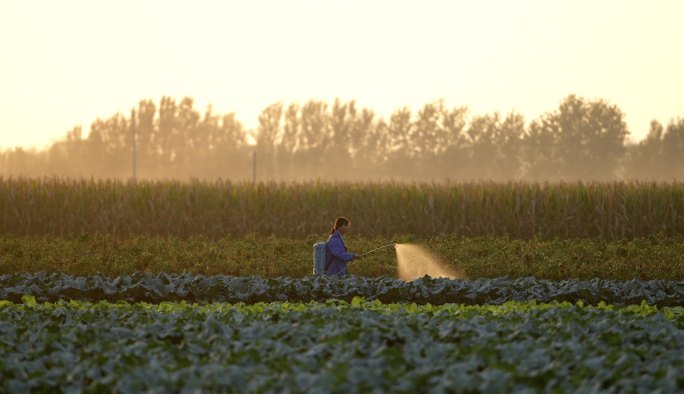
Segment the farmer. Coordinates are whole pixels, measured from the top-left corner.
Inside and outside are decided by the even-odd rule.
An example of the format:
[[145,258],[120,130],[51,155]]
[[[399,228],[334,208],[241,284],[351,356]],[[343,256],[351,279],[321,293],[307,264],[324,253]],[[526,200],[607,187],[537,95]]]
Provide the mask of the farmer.
[[339,278],[348,274],[347,263],[349,262],[362,257],[357,254],[351,254],[347,253],[347,248],[342,237],[345,234],[349,231],[350,221],[344,217],[338,217],[335,222],[334,227],[328,240],[326,250],[326,264],[327,268],[325,272],[326,275],[337,275]]

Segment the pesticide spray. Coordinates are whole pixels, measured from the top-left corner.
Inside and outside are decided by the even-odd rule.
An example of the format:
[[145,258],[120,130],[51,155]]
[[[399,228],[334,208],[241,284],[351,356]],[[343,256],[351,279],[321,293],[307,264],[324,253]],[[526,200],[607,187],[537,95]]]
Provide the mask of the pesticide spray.
[[398,278],[404,280],[411,280],[428,275],[433,278],[443,277],[452,279],[459,278],[463,277],[458,271],[446,268],[439,262],[438,258],[428,251],[420,246],[408,244],[398,244],[396,247],[398,263]]
[[398,273],[399,279],[406,280],[410,280],[427,275],[433,278],[444,277],[452,279],[464,277],[458,270],[448,269],[442,265],[436,257],[428,251],[418,245],[392,243],[375,249],[360,255],[364,256],[375,251],[392,246],[396,249],[398,262]]

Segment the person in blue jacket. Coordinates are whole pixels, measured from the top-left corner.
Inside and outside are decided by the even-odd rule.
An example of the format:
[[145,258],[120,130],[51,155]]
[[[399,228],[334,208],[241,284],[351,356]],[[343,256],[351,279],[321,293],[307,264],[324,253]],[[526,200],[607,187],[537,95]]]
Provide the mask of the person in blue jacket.
[[335,222],[334,228],[331,230],[331,234],[328,240],[326,250],[326,266],[325,275],[337,275],[339,278],[348,274],[347,263],[362,257],[357,254],[351,254],[347,252],[347,248],[342,236],[349,231],[350,221],[344,217],[338,217]]

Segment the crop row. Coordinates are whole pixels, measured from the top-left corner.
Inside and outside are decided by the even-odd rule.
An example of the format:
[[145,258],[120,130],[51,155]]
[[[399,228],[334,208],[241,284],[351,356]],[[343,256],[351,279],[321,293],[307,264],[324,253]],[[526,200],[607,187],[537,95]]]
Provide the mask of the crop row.
[[594,238],[598,237],[611,240],[629,239],[662,233],[669,237],[684,233],[684,186],[680,183],[631,182],[551,183],[526,182],[416,183],[261,183],[256,185],[226,181],[207,182],[91,180],[50,178],[36,179],[19,177],[0,180],[0,234],[67,236],[71,233],[105,233],[124,239],[134,234],[171,235],[184,239],[199,235],[218,240],[229,234],[240,237],[252,232],[263,235],[304,239],[310,234],[321,234],[330,230],[337,215],[350,217],[357,232],[367,237],[390,237],[396,234],[412,234],[423,237],[451,234],[470,237],[493,235],[529,240],[538,235],[545,239]]
[[[173,237],[158,237],[140,236],[121,241],[110,235],[85,235],[62,238],[0,235],[0,274],[13,274],[17,272],[61,271],[72,275],[85,276],[101,272],[106,275],[113,276],[139,271],[156,273],[163,272],[185,273],[190,272],[207,276],[219,275],[275,277],[285,276],[302,278],[312,273],[312,244],[327,238],[320,235],[311,235],[305,240],[272,237],[264,238],[253,233],[241,239],[229,238],[213,241],[203,237],[194,237],[186,241]],[[414,236],[406,235],[388,239],[372,239],[350,236],[345,238],[350,252],[365,252],[394,241],[419,245],[434,255],[439,265],[446,269],[460,272],[462,277],[478,278],[515,277],[533,276],[540,279],[561,280],[571,278],[589,280],[597,277],[614,280],[653,279],[684,280],[684,237],[663,238],[655,236],[610,242],[598,239],[580,239],[543,241],[536,239],[527,241],[498,237],[464,238],[451,235],[421,240]],[[360,276],[375,277],[385,275],[397,277],[397,255],[393,247],[378,251],[350,264],[350,272]]]
[[660,310],[644,305],[616,310],[610,307],[593,308],[570,304],[540,305],[533,302],[484,307],[388,305],[356,299],[350,303],[330,301],[325,304],[259,304],[255,306],[216,304],[200,307],[183,303],[147,304],[70,303],[38,304],[30,297],[25,297],[23,306],[0,301],[0,385],[5,392],[117,392],[121,393],[228,392],[336,392],[585,392],[610,388],[618,392],[672,392],[684,390],[684,310],[680,308]]
[[637,305],[643,302],[661,307],[684,306],[684,282],[658,280],[648,281],[616,281],[596,279],[587,282],[574,279],[560,281],[538,280],[532,277],[511,280],[507,278],[469,280],[422,277],[409,282],[388,277],[368,278],[351,275],[340,279],[336,277],[312,276],[301,279],[284,277],[264,279],[257,276],[251,277],[183,275],[161,273],[157,275],[141,272],[112,279],[98,275],[83,277],[75,277],[60,273],[49,274],[42,272],[34,275],[26,273],[0,276],[0,299],[17,302],[27,295],[41,302],[55,302],[62,300],[159,303],[181,301],[204,304],[214,302],[240,302],[251,304],[262,302],[324,302],[331,299],[350,301],[357,296],[388,303],[410,303],[440,305],[451,303],[470,305],[499,304],[509,301],[535,300],[539,302],[582,302],[593,306],[602,303],[621,305]]

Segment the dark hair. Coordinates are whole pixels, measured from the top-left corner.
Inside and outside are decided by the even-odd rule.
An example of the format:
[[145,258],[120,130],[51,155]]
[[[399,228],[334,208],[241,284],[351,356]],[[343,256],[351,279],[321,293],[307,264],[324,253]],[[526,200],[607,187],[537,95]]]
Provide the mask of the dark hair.
[[334,227],[330,232],[331,236],[339,227],[341,227],[352,223],[345,217],[341,217],[343,216],[336,218],[335,222]]

